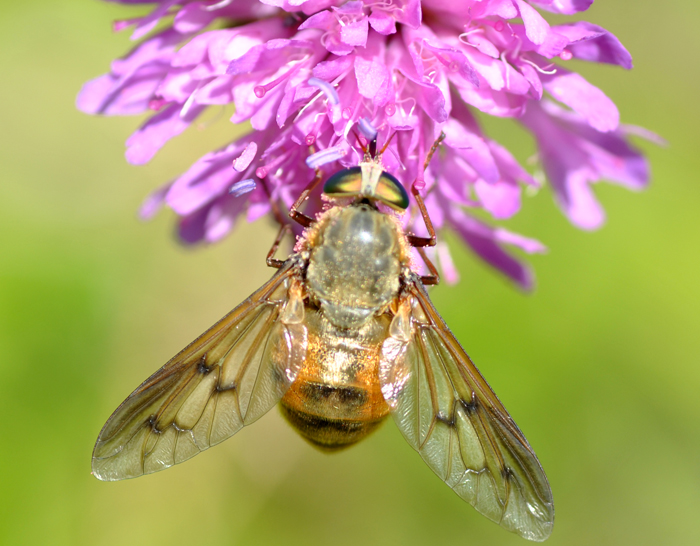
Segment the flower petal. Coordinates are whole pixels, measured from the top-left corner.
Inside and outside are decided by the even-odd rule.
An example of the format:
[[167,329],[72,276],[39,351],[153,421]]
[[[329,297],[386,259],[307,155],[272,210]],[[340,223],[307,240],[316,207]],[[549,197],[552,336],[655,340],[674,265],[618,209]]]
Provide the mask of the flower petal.
[[528,0],[533,4],[545,10],[556,13],[571,15],[588,9],[592,5],[594,0],[554,0],[546,1]]
[[527,37],[535,44],[542,44],[546,39],[549,32],[549,25],[543,17],[533,8],[523,0],[513,0],[519,11],[524,23]]
[[182,108],[178,105],[171,105],[148,120],[133,134],[126,141],[127,150],[125,155],[127,160],[133,164],[144,164],[150,161],[157,152],[167,141],[181,133],[191,124],[206,107],[197,105],[191,107],[185,116],[181,115]]
[[190,215],[207,205],[226,193],[235,181],[247,177],[231,167],[232,161],[246,151],[250,145],[255,143],[250,141],[251,137],[244,138],[220,150],[207,154],[194,163],[190,168],[173,182],[166,196],[166,203],[177,213],[184,216]]
[[464,240],[478,256],[514,281],[525,290],[531,290],[534,286],[534,278],[530,267],[515,258],[504,250],[499,239],[503,237],[503,234],[499,234],[495,229],[465,214],[460,210],[454,207],[449,207],[449,222],[452,227]]
[[576,58],[588,61],[619,65],[627,69],[632,69],[632,59],[630,53],[614,35],[601,27],[587,22],[577,22],[567,25],[563,25],[553,28],[556,32],[566,36],[569,41],[567,49]]
[[559,68],[556,74],[543,76],[544,87],[554,98],[573,109],[585,118],[591,126],[600,131],[605,132],[615,130],[619,124],[619,112],[613,101],[606,96],[601,90],[588,82],[580,75]]

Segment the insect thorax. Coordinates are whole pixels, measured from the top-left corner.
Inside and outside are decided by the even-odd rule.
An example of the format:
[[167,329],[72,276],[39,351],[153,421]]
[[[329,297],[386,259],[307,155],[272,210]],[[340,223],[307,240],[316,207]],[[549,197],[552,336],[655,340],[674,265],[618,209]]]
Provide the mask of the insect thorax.
[[370,317],[385,307],[398,293],[401,268],[407,259],[402,234],[393,218],[364,203],[358,203],[347,207],[330,209],[320,218],[316,229],[309,237],[310,254],[307,275],[307,284],[311,296],[331,323],[341,328],[358,328]]

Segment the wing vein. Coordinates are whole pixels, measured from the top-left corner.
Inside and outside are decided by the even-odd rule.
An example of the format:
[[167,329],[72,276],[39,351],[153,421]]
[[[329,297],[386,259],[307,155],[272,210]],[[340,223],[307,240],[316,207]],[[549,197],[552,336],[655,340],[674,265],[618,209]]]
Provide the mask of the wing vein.
[[[427,351],[427,347],[421,331],[420,335],[417,336],[418,341],[425,365],[426,375],[431,402],[432,410],[432,417],[428,431],[426,433],[425,438],[420,445],[421,451],[432,435],[432,433],[436,424],[439,411],[439,404],[438,400],[434,374]],[[419,431],[423,428],[421,422],[421,428]]]

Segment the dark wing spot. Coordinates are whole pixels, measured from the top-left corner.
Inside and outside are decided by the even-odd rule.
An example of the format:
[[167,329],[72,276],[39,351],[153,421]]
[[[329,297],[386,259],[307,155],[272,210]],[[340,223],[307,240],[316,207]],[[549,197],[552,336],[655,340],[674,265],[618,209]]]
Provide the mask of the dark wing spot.
[[228,391],[233,390],[235,390],[237,386],[234,382],[231,384],[226,386],[220,385],[222,384],[217,384],[215,391],[219,393]]
[[455,419],[454,412],[451,416],[447,416],[443,411],[438,411],[435,417],[437,421],[441,422],[451,428],[455,427]]
[[514,477],[514,473],[512,469],[507,466],[505,464],[501,470],[502,475],[505,480],[508,480]]
[[206,375],[211,372],[212,368],[207,365],[206,358],[206,352],[202,357],[200,361],[197,366],[197,370],[200,374],[205,375]]
[[464,408],[467,415],[473,414],[477,411],[478,405],[478,400],[474,394],[472,394],[472,399],[468,402],[464,400],[459,400]]
[[151,429],[153,433],[157,434],[161,434],[162,430],[158,428],[158,425],[157,420],[155,415],[151,415],[147,420],[146,423]]

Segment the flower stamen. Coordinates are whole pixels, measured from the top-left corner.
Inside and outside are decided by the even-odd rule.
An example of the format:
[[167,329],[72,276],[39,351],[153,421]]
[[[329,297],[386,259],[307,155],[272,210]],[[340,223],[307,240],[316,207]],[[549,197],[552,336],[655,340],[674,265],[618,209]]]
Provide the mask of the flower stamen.
[[319,89],[326,97],[331,104],[335,105],[339,104],[340,100],[338,95],[334,87],[329,83],[325,81],[318,78],[313,77],[308,79],[308,84]]
[[219,9],[227,6],[232,3],[233,0],[222,0],[214,4],[206,6],[204,6],[204,10],[207,11],[215,11]]
[[252,179],[246,179],[235,183],[231,186],[228,193],[234,197],[238,197],[252,191],[256,188],[256,182]]
[[306,160],[306,163],[309,168],[316,169],[328,163],[339,160],[346,155],[346,150],[344,150],[339,146],[327,148],[309,156]]
[[269,91],[281,83],[281,82],[290,77],[300,68],[298,64],[289,70],[267,84],[255,86],[254,89],[254,93],[258,98],[262,99],[266,94]]
[[550,75],[557,73],[557,69],[555,68],[552,70],[546,70],[556,65],[552,63],[543,68],[539,66],[535,63],[525,58],[521,58],[520,60],[532,66],[539,72],[543,74]]

